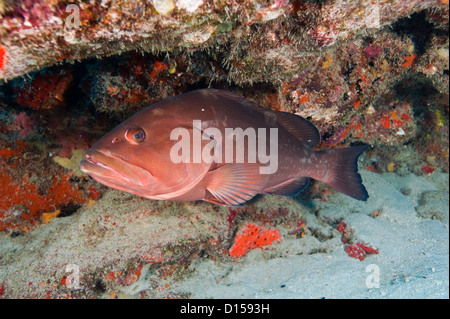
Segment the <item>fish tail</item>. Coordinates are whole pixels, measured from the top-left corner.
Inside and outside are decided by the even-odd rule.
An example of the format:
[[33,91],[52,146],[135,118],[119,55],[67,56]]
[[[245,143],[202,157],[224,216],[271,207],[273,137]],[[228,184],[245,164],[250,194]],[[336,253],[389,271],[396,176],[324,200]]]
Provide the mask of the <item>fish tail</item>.
[[319,156],[319,161],[322,167],[320,176],[313,177],[323,182],[335,189],[358,200],[366,201],[369,196],[362,182],[362,178],[358,172],[357,158],[370,147],[366,145],[362,145],[345,148],[321,150],[315,153]]

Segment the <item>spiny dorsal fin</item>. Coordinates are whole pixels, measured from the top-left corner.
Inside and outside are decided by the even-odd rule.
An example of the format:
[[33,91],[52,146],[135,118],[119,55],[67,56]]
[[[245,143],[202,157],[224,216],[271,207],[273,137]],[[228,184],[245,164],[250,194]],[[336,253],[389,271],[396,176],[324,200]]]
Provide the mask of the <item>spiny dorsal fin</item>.
[[223,90],[209,89],[208,93],[221,96],[238,102],[246,106],[259,111],[260,112],[265,112],[275,115],[277,122],[300,141],[312,148],[320,142],[320,134],[317,128],[312,123],[300,116],[295,114],[268,109],[229,91]]

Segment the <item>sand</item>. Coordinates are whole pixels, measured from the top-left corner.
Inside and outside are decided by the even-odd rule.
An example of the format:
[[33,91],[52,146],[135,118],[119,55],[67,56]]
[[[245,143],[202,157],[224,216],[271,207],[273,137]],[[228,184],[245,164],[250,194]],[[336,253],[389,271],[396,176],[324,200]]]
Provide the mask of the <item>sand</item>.
[[[307,253],[318,244],[308,238],[296,239],[286,239],[283,243],[273,246],[270,251],[254,250],[241,260],[231,263],[221,263],[206,261],[196,263],[193,275],[177,285],[177,289],[190,291],[197,298],[449,298],[449,219],[448,174],[435,174],[421,177],[410,175],[402,177],[392,173],[386,173],[381,175],[363,171],[362,175],[369,192],[370,198],[366,203],[354,201],[343,195],[337,193],[332,200],[320,204],[321,215],[336,218],[342,217],[358,239],[378,249],[380,254],[367,255],[364,261],[348,257],[339,241],[331,240],[326,244],[326,253]],[[368,215],[375,210],[381,211],[379,217],[373,218]],[[422,200],[431,192],[434,196],[434,200],[426,201]],[[421,212],[426,218],[420,217],[417,211]]]
[[[284,241],[267,248],[251,250],[246,256],[234,259],[226,255],[222,258],[203,256],[198,253],[205,243],[220,242],[226,229],[228,208],[211,209],[212,205],[207,203],[191,205],[144,200],[115,190],[108,191],[93,207],[84,207],[72,216],[52,219],[50,223],[18,237],[0,233],[0,285],[3,289],[3,298],[44,297],[56,298],[75,297],[103,298],[176,297],[203,298],[449,298],[449,175],[445,173],[434,173],[427,176],[400,176],[393,173],[378,174],[361,169],[362,176],[370,196],[367,202],[357,201],[333,191],[326,202],[299,197],[291,199],[272,196],[253,204],[264,205],[276,202],[300,213],[308,228],[303,237],[289,236],[287,228],[277,224]],[[353,242],[363,243],[378,250],[378,254],[366,255],[363,261],[348,256],[336,225],[342,219],[347,225]],[[70,289],[63,283],[63,277],[67,277],[67,265],[76,265],[80,274],[80,289]],[[175,271],[188,267],[180,276],[171,275],[165,281],[161,271],[155,271],[157,265],[171,259],[164,272]],[[138,271],[134,270],[144,259],[146,264]]]

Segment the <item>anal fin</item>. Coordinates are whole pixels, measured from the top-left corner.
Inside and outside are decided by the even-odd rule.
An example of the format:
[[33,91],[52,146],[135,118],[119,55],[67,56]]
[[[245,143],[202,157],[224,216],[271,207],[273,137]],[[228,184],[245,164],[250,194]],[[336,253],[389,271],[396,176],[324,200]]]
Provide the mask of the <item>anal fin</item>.
[[304,190],[308,185],[310,179],[307,177],[301,177],[299,178],[291,179],[277,185],[268,189],[264,189],[263,192],[265,194],[273,194],[285,196],[294,196],[298,194]]

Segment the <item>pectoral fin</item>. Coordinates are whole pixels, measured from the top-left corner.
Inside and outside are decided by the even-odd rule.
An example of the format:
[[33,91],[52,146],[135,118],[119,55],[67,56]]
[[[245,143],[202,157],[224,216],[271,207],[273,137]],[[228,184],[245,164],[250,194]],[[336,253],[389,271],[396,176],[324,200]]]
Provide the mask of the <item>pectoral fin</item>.
[[252,198],[259,193],[260,193],[266,183],[268,175],[259,173],[260,164],[238,163],[234,163],[230,164],[226,164],[212,171],[208,172],[205,178],[207,191],[213,196],[203,200],[212,202],[217,204],[229,206],[238,206]]

